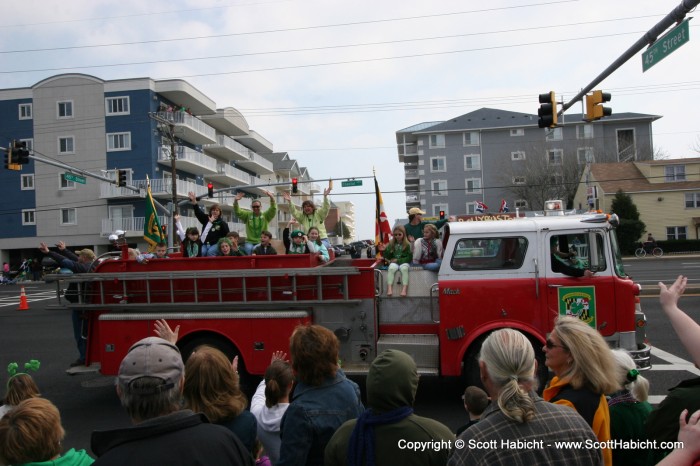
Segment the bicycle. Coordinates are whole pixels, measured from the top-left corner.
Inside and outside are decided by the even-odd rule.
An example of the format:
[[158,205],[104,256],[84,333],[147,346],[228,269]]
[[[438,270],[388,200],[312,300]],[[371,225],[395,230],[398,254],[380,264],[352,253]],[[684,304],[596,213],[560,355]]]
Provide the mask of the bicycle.
[[655,257],[662,257],[664,253],[661,248],[652,244],[646,245],[648,244],[643,244],[635,250],[635,256],[640,258],[645,257],[648,255],[652,255]]

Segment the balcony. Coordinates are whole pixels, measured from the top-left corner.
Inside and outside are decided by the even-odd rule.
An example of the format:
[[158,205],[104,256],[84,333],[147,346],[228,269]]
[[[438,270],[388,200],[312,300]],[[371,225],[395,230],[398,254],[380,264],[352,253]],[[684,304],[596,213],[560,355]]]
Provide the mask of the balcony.
[[405,169],[405,183],[408,184],[418,184],[419,182],[419,171],[416,169]]
[[216,142],[216,133],[214,129],[197,118],[185,112],[180,111],[178,112],[158,112],[158,117],[163,120],[176,127],[177,136],[193,144],[198,145],[212,144]]
[[[143,237],[145,217],[128,217],[115,219],[102,218],[101,237],[107,237],[116,230],[124,230],[126,237]],[[201,230],[202,224],[194,217],[181,217],[180,222],[184,230],[190,227],[196,227]],[[245,236],[245,224],[237,222],[227,222],[230,231],[236,231],[240,235]],[[169,218],[165,216],[159,216],[160,225],[170,225]]]
[[258,174],[264,174],[268,175],[274,173],[273,166],[272,162],[259,155],[254,152],[249,150],[248,153],[250,159],[238,162],[238,165],[246,168]]
[[[218,173],[217,165],[217,161],[213,158],[187,147],[181,146],[176,146],[176,167],[193,174],[200,175],[209,175]],[[171,167],[170,146],[160,146],[158,162],[164,166]]]
[[251,184],[251,176],[247,173],[230,165],[219,163],[217,166],[216,174],[212,175],[207,175],[205,179],[215,181],[222,184],[239,185],[247,185]]
[[319,184],[315,183],[309,183],[309,190],[311,194],[316,194],[321,193],[324,191],[323,190]]
[[207,144],[203,145],[203,149],[229,161],[241,161],[250,159],[250,154],[252,151],[230,137],[223,135],[217,135],[215,144]]

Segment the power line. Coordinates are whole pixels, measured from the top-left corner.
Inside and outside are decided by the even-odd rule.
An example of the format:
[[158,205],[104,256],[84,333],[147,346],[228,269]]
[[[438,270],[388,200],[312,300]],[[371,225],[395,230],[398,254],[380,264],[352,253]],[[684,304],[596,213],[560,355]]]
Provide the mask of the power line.
[[204,36],[182,37],[167,39],[163,39],[116,43],[62,47],[35,49],[0,51],[1,54],[36,52],[78,49],[106,47],[130,45],[140,45],[153,43],[174,42],[229,37],[287,32],[352,26],[370,24],[378,24],[390,22],[415,20],[422,19],[455,16],[469,14],[518,9],[542,6],[548,6],[557,4],[577,2],[579,0],[555,0],[553,1],[511,6],[489,8],[469,10],[457,12],[439,13],[434,14],[371,20],[331,24],[266,30],[221,34]]

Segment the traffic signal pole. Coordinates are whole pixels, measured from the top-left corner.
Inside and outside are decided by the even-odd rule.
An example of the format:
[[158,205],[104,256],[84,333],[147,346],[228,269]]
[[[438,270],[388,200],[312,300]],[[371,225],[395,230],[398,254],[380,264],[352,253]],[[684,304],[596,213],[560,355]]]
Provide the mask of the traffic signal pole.
[[700,4],[700,0],[684,0],[677,6],[671,12],[648,31],[626,51],[577,94],[568,102],[563,105],[559,113],[562,114],[577,102],[581,101],[583,97],[597,85],[645,47],[652,44],[670,27],[681,22],[685,17],[687,13]]

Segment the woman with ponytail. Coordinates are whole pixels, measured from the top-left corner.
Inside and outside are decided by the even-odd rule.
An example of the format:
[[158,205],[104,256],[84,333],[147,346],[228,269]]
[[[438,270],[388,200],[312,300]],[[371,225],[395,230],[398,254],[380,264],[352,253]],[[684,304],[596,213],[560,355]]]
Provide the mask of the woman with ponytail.
[[257,421],[257,435],[264,448],[264,454],[268,456],[272,465],[278,464],[280,445],[280,427],[282,418],[289,405],[289,398],[293,385],[294,377],[291,365],[286,359],[286,353],[279,351],[273,353],[270,365],[265,372],[264,378],[259,384],[251,402],[251,410]]
[[457,447],[448,462],[449,466],[480,464],[537,465],[543,464],[590,465],[602,465],[601,450],[592,448],[568,449],[554,447],[555,443],[561,441],[579,442],[585,444],[596,440],[595,435],[583,418],[569,408],[548,403],[536,395],[537,386],[535,353],[529,339],[517,330],[501,329],[490,334],[482,345],[479,359],[480,377],[492,402],[483,413],[480,421],[463,432],[455,443]]

